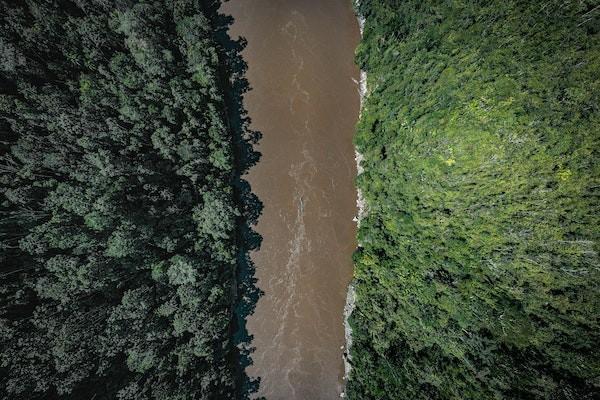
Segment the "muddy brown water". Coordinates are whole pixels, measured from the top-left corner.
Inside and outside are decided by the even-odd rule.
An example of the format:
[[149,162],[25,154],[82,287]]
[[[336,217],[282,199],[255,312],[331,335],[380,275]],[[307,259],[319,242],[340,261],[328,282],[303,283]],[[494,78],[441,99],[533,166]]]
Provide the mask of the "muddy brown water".
[[360,34],[350,0],[232,0],[223,4],[221,11],[235,18],[229,33],[234,38],[242,35],[249,43],[242,54],[249,67],[247,75],[252,90],[245,95],[244,103],[252,122],[251,128],[264,134],[257,148],[262,154],[261,160],[245,177],[265,207],[255,230],[263,237],[262,247],[252,254],[259,286],[264,293],[246,324],[253,338],[252,364],[246,371],[249,376],[261,378],[259,394],[270,400],[293,400],[338,399],[343,389],[343,310],[347,287],[352,275],[351,255],[356,246],[355,237],[356,194],[353,180],[356,174],[352,138],[359,111],[358,70],[353,61]]

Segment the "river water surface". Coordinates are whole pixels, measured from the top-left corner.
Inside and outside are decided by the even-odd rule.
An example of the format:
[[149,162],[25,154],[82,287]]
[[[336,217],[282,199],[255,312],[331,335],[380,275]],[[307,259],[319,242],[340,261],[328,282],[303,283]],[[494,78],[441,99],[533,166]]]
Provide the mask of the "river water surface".
[[342,356],[344,343],[343,312],[347,286],[352,276],[351,256],[356,246],[355,237],[356,194],[353,181],[356,174],[352,138],[359,111],[358,70],[353,61],[355,48],[359,40],[359,28],[349,0],[232,0],[223,4],[222,12],[232,15],[235,20],[229,32],[232,37],[243,36],[249,41],[243,55],[249,67],[247,75],[252,90],[245,95],[244,103],[252,122],[251,128],[262,132],[263,137],[256,149],[262,153],[262,158],[246,177],[255,193],[265,205],[256,229],[263,238],[262,247],[252,254],[259,287],[264,293],[246,324],[256,350],[252,354],[253,363],[247,370],[248,376],[261,378],[259,394],[270,400],[293,400],[339,399],[343,387],[343,367]]

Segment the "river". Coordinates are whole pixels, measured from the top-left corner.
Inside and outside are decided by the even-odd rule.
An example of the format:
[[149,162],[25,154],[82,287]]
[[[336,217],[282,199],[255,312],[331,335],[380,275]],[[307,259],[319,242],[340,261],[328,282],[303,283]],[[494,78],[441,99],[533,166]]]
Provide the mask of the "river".
[[251,255],[256,267],[257,286],[264,292],[247,322],[248,331],[253,337],[252,364],[246,371],[249,376],[261,378],[259,395],[271,400],[294,400],[339,399],[343,386],[343,365],[342,356],[344,344],[343,311],[347,288],[352,276],[352,254],[356,246],[355,236],[356,194],[353,180],[356,174],[352,137],[359,112],[358,69],[354,64],[354,51],[360,37],[358,25],[349,0],[233,0],[223,4],[221,11],[235,17],[229,33],[234,38],[242,35],[249,43],[242,54],[249,67],[247,75],[252,90],[244,95],[244,104],[252,121],[251,128],[262,132],[263,137],[256,149],[262,153],[260,161],[245,177],[265,207],[255,229],[263,238],[262,247]]

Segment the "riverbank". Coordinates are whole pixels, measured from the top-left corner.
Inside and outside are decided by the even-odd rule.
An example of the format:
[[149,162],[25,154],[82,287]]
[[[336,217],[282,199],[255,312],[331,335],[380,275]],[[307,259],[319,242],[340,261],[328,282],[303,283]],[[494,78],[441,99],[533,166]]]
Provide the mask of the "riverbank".
[[[344,317],[345,350],[343,354],[344,368],[344,383],[348,381],[352,367],[351,363],[352,331],[349,321],[349,319],[355,307],[356,297],[356,292],[352,281],[348,287],[345,306],[343,311]],[[357,225],[357,229],[360,226],[360,222],[366,213],[366,202],[358,185],[356,185],[357,197],[356,202],[357,210],[357,214],[354,220]],[[360,104],[359,119],[362,114],[362,110],[367,93],[367,75],[365,71],[361,70],[358,85],[360,100]],[[355,159],[357,171],[357,176],[364,172],[361,163],[364,157],[355,146]],[[357,14],[357,18],[361,37],[362,38],[364,30],[365,18]],[[341,393],[340,397],[345,397],[345,390]],[[355,3],[355,13],[358,6],[358,2]]]

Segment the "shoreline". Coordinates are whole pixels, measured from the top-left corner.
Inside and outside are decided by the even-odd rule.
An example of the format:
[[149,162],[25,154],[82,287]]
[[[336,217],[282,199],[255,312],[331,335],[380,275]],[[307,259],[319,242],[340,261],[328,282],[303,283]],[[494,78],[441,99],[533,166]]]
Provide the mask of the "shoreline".
[[[345,340],[345,344],[343,356],[344,368],[344,374],[343,378],[344,384],[344,389],[340,395],[341,399],[346,397],[346,387],[352,368],[351,362],[352,360],[351,352],[352,342],[352,327],[350,326],[349,319],[355,308],[356,298],[356,291],[352,280],[348,286],[346,300],[343,312],[343,320]],[[358,185],[356,185],[357,197],[356,203],[357,207],[357,214],[354,220],[359,228],[361,220],[364,218],[366,211],[366,202]],[[359,121],[362,115],[363,106],[367,95],[367,73],[360,69],[359,88],[360,105],[359,112]],[[355,146],[355,159],[357,170],[357,178],[364,170],[361,164],[364,158]],[[361,40],[364,32],[365,18],[357,14]],[[356,10],[360,0],[355,0],[354,9]],[[360,243],[356,244],[360,247]]]

